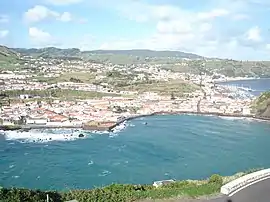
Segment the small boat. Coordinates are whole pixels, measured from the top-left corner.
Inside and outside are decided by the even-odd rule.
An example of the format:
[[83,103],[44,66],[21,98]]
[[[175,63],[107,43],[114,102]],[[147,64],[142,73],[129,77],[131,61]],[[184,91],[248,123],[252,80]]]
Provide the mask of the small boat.
[[149,123],[145,122],[142,124],[146,125]]

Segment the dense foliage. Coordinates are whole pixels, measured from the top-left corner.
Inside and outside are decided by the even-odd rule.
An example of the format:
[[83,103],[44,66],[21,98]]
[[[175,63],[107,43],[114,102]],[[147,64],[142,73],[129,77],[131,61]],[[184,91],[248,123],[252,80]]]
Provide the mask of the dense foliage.
[[194,181],[179,181],[156,188],[151,185],[140,185],[118,184],[114,184],[101,188],[97,188],[89,190],[72,190],[60,192],[52,191],[45,191],[24,189],[14,188],[0,188],[0,202],[45,202],[47,199],[47,194],[49,197],[49,202],[63,202],[76,199],[79,202],[115,202],[136,201],[149,198],[154,199],[163,199],[177,197],[179,196],[186,197],[196,198],[202,196],[207,196],[219,193],[222,185],[240,177],[247,174],[263,169],[262,167],[257,169],[251,169],[241,173],[237,173],[236,175],[228,177],[223,177],[219,175],[215,174],[211,176],[208,180]]
[[270,91],[266,92],[265,92],[260,95],[255,101],[254,105],[254,109],[257,115],[266,117],[270,118]]
[[48,194],[51,202],[61,202],[75,199],[80,202],[116,202],[133,201],[141,199],[149,198],[156,199],[161,199],[174,197],[181,196],[192,197],[192,198],[204,195],[210,195],[216,193],[218,193],[222,184],[222,177],[217,175],[213,175],[208,181],[180,181],[173,183],[157,188],[150,185],[136,185],[114,184],[101,188],[97,188],[90,190],[72,190],[64,192],[46,191],[34,190],[11,188],[10,189],[4,188],[0,188],[0,202],[45,202]]

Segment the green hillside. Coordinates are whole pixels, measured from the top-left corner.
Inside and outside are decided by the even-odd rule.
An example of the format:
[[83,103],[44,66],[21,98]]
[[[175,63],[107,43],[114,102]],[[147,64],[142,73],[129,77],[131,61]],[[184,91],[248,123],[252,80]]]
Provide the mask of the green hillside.
[[19,58],[19,57],[18,53],[11,49],[7,47],[3,46],[0,45],[0,63],[9,63],[17,61]]
[[255,111],[257,115],[270,118],[270,91],[268,91],[263,93],[255,100],[254,107]]
[[158,58],[163,58],[167,60],[170,58],[176,58],[180,59],[184,58],[193,59],[200,59],[204,57],[195,54],[178,51],[157,51],[140,49],[132,50],[101,50],[85,51],[81,51],[75,48],[66,49],[62,49],[53,47],[48,47],[40,49],[30,48],[32,49],[17,48],[13,49],[13,50],[22,54],[23,55],[30,55],[34,57],[54,58],[61,57],[69,57],[82,58],[91,60],[95,60],[101,62],[105,62],[120,63],[125,64],[134,63],[139,61],[144,62],[152,61]]
[[[205,58],[195,54],[178,51],[157,51],[144,49],[124,50],[104,50],[82,51],[76,48],[63,49],[52,47],[38,49],[34,48],[29,49],[21,48],[16,48],[12,50],[21,54],[34,57],[53,58],[73,60],[84,60],[99,63],[108,63],[128,65],[137,64],[160,64],[162,69],[163,68],[178,72],[198,73],[203,72],[211,75],[216,73],[231,77],[270,77],[270,61],[241,61],[226,59]],[[183,59],[189,59],[184,61]]]

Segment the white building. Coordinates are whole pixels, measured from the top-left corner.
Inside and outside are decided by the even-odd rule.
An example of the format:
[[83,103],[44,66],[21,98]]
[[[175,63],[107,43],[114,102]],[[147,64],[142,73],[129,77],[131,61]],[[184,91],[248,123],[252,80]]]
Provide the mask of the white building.
[[27,119],[26,117],[26,124],[36,124],[43,125],[47,124],[48,120],[45,118],[32,117],[28,117]]

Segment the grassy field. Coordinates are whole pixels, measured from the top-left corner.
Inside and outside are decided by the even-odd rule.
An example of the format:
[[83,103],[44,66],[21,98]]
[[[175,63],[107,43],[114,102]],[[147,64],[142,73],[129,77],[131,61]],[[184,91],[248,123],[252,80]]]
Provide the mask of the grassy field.
[[45,82],[51,84],[61,82],[69,82],[86,83],[92,83],[95,79],[96,76],[95,73],[87,72],[67,72],[69,73],[64,73],[58,77],[46,77],[42,76],[34,77],[33,79],[37,80],[39,82]]
[[191,84],[181,80],[171,80],[173,81],[163,82],[158,82],[148,83],[133,85],[125,86],[121,88],[124,90],[132,90],[137,91],[141,93],[146,92],[155,92],[161,95],[171,95],[172,93],[176,96],[180,96],[179,97],[183,96],[183,93],[190,93],[200,88],[197,85]]

